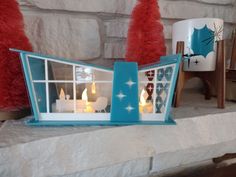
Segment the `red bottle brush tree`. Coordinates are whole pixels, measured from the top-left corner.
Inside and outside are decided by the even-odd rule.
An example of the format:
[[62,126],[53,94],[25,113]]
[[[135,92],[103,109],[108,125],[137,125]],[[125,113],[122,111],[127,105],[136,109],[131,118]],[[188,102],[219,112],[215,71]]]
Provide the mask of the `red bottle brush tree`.
[[18,110],[22,108],[29,107],[28,98],[21,66],[20,60],[18,54],[9,51],[9,48],[14,48],[31,51],[32,49],[31,45],[30,45],[29,41],[24,32],[23,18],[20,12],[18,4],[15,0],[1,0],[0,3],[0,110],[11,111]]
[[160,21],[161,15],[160,17],[159,7],[156,0],[138,0],[137,4],[132,13],[130,25],[128,33],[127,43],[126,56],[126,61],[133,61],[138,62],[139,65],[151,63],[159,61],[160,57],[166,54],[165,41],[163,31],[163,26]]

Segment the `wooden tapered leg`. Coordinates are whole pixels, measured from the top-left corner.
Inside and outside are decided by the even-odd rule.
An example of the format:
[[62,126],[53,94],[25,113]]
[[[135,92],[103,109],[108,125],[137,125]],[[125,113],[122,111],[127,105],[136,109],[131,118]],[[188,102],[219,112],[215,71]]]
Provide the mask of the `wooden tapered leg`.
[[[212,87],[215,86],[217,94],[217,104],[218,108],[224,108],[225,106],[225,85],[226,77],[225,68],[224,47],[224,41],[222,40],[217,42],[217,48],[216,65],[216,69],[213,73],[213,71],[205,72],[184,72],[183,69],[183,62],[181,62],[179,70],[175,93],[174,98],[174,102],[173,106],[176,107],[180,106],[180,100],[182,91],[187,80],[194,77],[198,77],[202,79],[204,83],[205,89],[206,87],[205,99],[211,99]],[[184,42],[181,41],[177,43],[176,52],[177,53],[181,53],[183,56],[184,50]]]
[[230,66],[230,70],[235,70],[236,68],[235,69],[236,65],[236,35],[233,40],[232,48],[231,59]]
[[217,97],[217,104],[218,108],[225,108],[225,88],[226,80],[225,63],[224,46],[224,40],[220,40],[222,41],[217,41],[217,47],[216,70],[216,74],[215,79],[216,79]]
[[[185,81],[185,73],[183,71],[183,62],[181,62],[180,65],[178,76],[176,87],[174,98],[174,102],[173,106],[176,107],[178,107],[180,105],[180,101],[181,93],[184,87]],[[183,56],[184,52],[184,43],[183,41],[179,41],[178,43],[177,41],[176,53],[181,53]]]

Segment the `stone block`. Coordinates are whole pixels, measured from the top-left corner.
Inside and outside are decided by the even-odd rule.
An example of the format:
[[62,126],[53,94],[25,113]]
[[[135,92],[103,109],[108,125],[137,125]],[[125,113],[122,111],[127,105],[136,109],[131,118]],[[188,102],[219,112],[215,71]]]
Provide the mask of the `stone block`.
[[26,12],[24,15],[25,25],[25,29],[26,33],[30,40],[33,46],[35,52],[46,54],[53,55],[61,57],[68,58],[83,60],[92,59],[96,58],[100,56],[100,38],[98,22],[94,19],[89,18],[85,19],[70,15],[52,14],[47,14],[35,13],[31,14]]
[[160,11],[163,18],[168,18],[166,19],[172,18],[179,19],[196,18],[211,17],[218,18],[222,18],[225,22],[236,23],[236,19],[234,18],[236,15],[236,6],[230,5],[218,5],[214,3],[210,4],[202,3],[197,2],[199,1],[186,1],[180,0],[182,1],[164,0],[159,0]]
[[[235,4],[233,0],[222,0],[224,1],[216,0],[201,0],[187,1],[163,0],[159,0],[159,4],[161,13],[163,18],[174,18],[181,19],[201,17],[216,17],[224,19],[227,22],[232,22],[236,23],[235,17],[236,13],[236,8]],[[69,1],[65,0],[19,0],[20,4],[27,6],[40,8],[41,9],[50,9],[70,11],[85,12],[96,12],[109,13],[129,15],[135,5],[136,0],[128,0],[130,1],[124,0],[79,0],[81,1],[73,0]]]
[[117,37],[126,38],[127,36],[129,25],[129,20],[130,22],[129,18],[123,18],[119,19],[109,20],[105,22],[106,32],[107,36],[110,37]]
[[104,57],[107,58],[116,59],[114,58],[118,59],[121,58],[125,58],[126,45],[124,41],[120,41],[118,42],[113,42],[105,43],[104,52]]
[[117,164],[110,166],[99,168],[88,170],[71,174],[61,175],[52,177],[137,177],[141,175],[148,175],[150,168],[150,158],[143,158],[141,159],[131,160],[126,162]]
[[126,14],[130,14],[136,2],[136,0],[69,0],[71,1],[65,0],[17,0],[23,5],[36,7],[42,9],[49,9],[64,10],[68,11],[89,12],[93,12],[98,13],[96,12],[109,13]]

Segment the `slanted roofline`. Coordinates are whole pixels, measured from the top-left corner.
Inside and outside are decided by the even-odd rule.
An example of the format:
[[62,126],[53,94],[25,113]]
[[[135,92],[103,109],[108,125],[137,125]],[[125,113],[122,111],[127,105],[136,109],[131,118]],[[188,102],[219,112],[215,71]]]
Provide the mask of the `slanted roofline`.
[[[71,60],[63,58],[47,55],[42,54],[38,53],[32,52],[16,49],[11,48],[8,50],[15,52],[20,53],[31,56],[35,56],[42,57],[39,59],[51,59],[55,60],[55,62],[57,61],[64,62],[69,64],[73,64],[85,66],[101,69],[109,71],[113,71],[113,69],[111,68],[97,65],[88,63],[81,61],[73,60],[73,59]],[[37,59],[36,57],[35,59]]]
[[[55,60],[68,63],[69,64],[74,64],[91,67],[105,70],[113,72],[113,68],[106,67],[93,64],[88,63],[81,61],[71,60],[63,58],[48,55],[44,55],[39,53],[32,52],[16,49],[11,48],[8,50],[15,52],[22,53],[22,54],[35,56],[42,57],[41,59],[46,58]],[[147,64],[148,65],[143,65],[139,66],[138,71],[141,71],[151,69],[158,67],[167,65],[172,64],[179,63],[181,59],[181,54],[177,54],[175,55],[163,56],[161,57],[159,62]],[[36,57],[35,59],[37,59]]]

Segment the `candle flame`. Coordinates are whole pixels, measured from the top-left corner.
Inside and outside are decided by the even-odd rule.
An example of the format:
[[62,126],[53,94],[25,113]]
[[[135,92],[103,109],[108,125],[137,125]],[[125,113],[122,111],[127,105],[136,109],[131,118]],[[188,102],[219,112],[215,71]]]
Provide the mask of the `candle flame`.
[[148,95],[145,89],[142,89],[140,96],[140,105],[144,106],[145,104],[146,106],[146,99]]
[[96,94],[96,86],[94,81],[92,84],[92,86],[91,91],[92,89],[92,94]]
[[87,103],[88,100],[87,89],[86,87],[82,93],[82,100],[86,101]]
[[60,93],[59,98],[62,100],[66,99],[65,98],[65,93],[62,87],[60,90]]

